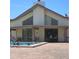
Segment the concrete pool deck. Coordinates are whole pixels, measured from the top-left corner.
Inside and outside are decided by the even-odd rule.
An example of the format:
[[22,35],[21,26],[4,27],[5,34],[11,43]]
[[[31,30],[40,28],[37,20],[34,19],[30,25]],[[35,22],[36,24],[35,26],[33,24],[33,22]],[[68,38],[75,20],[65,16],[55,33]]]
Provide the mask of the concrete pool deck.
[[11,53],[10,56],[11,54],[10,59],[69,59],[69,44],[67,43],[47,43],[47,44],[33,48],[11,48]]

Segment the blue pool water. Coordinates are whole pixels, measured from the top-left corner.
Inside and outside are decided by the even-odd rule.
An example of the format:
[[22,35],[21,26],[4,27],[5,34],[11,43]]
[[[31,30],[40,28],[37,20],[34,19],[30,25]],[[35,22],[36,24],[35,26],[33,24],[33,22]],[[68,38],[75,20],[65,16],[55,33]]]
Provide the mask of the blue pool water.
[[32,45],[38,43],[36,42],[10,42],[10,45],[14,45],[23,46],[27,46]]

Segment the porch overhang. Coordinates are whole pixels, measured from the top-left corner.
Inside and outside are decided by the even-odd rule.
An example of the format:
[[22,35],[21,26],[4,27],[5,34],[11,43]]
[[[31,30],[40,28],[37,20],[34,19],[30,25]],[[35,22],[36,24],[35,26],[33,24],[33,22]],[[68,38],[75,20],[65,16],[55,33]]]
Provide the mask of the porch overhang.
[[25,26],[20,26],[10,27],[10,29],[14,29],[21,28],[21,29],[28,28],[41,28],[39,27],[44,28],[56,28],[63,27],[68,28],[68,26],[63,26],[51,25],[42,25],[44,26],[36,25],[23,25]]

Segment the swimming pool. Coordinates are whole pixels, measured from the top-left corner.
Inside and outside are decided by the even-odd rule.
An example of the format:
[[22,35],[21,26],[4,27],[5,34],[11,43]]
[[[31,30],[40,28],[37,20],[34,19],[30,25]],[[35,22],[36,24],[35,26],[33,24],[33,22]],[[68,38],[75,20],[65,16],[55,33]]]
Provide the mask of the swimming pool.
[[39,43],[40,42],[10,42],[10,45],[13,46],[27,46]]
[[20,48],[26,47],[31,48],[43,45],[47,43],[48,42],[13,42],[15,43],[11,42],[10,43],[10,47],[22,47]]

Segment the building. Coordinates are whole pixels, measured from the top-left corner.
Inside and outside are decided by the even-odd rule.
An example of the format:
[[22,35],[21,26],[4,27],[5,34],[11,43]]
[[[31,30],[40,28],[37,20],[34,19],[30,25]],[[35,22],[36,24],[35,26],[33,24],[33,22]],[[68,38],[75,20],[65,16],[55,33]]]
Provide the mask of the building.
[[56,12],[49,9],[45,7],[43,2],[39,0],[37,3],[36,3],[29,9],[17,17],[13,20],[10,20],[10,29],[11,39],[13,37],[17,40],[25,42],[27,41],[28,42],[35,41],[39,41],[44,42],[42,41],[49,42],[68,42],[69,41],[68,37],[69,37],[68,33],[69,27],[69,20],[67,16],[63,16],[57,13]]

